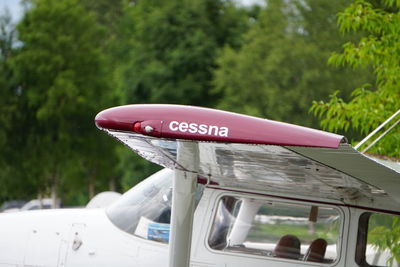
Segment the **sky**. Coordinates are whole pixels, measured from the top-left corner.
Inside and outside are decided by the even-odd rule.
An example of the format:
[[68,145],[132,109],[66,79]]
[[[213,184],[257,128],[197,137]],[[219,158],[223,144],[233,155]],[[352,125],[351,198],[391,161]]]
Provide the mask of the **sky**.
[[5,8],[7,7],[9,10],[12,16],[14,22],[16,22],[22,15],[22,8],[20,4],[19,5],[20,0],[0,0],[0,14],[3,14]]

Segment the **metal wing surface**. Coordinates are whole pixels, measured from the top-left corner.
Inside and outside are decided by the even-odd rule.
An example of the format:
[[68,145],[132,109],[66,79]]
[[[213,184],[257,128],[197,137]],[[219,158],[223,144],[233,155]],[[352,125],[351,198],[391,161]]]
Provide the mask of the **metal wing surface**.
[[[121,141],[146,159],[165,167],[195,172],[201,177],[209,179],[208,186],[225,190],[257,193],[324,202],[392,212],[400,212],[400,173],[377,162],[359,153],[347,144],[342,144],[337,148],[319,148],[254,144],[223,143],[170,139],[151,137],[124,131],[104,130]],[[198,168],[185,166],[185,162],[178,160],[177,153],[178,147],[184,142],[190,142],[198,144],[199,161]]]

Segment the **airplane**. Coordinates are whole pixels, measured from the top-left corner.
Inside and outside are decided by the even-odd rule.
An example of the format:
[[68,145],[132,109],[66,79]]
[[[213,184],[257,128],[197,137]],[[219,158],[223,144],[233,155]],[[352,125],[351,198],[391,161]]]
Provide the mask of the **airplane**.
[[397,163],[389,166],[355,150],[343,136],[290,124],[207,108],[177,105],[146,104],[115,107],[100,112],[95,119],[96,126],[118,140],[146,159],[165,167],[125,193],[104,209],[66,209],[0,214],[0,266],[37,266],[44,267],[67,266],[76,267],[80,266],[185,267],[207,267],[272,266],[276,267],[327,266],[347,267],[358,266],[399,266],[400,204],[400,168]]

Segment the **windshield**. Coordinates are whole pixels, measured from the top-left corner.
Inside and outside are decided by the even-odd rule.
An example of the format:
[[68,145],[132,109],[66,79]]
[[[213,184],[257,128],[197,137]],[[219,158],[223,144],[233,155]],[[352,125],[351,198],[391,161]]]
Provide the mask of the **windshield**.
[[169,227],[171,211],[172,195],[172,183],[174,172],[169,169],[163,169],[143,181],[128,191],[118,200],[109,207],[106,212],[111,221],[119,228],[127,232],[150,240],[154,240],[167,243],[169,239]]

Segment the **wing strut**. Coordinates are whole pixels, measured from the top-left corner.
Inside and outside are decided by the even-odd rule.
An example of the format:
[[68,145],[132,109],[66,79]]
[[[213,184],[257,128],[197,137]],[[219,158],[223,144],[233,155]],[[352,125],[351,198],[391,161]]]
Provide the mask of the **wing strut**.
[[[191,172],[175,169],[175,174],[173,182],[173,195],[172,204],[171,227],[169,250],[169,267],[189,267],[190,261],[190,257],[192,230],[193,222],[197,174]],[[178,143],[177,155],[179,164],[188,170],[192,170],[197,171],[199,167],[199,155],[198,144],[194,142],[186,142],[182,141]]]
[[[357,150],[367,141],[374,135],[382,128],[387,124],[394,118],[399,114],[400,114],[400,109],[399,109],[390,117],[384,122],[381,124],[373,131],[366,137],[355,146],[354,148]],[[369,147],[368,148],[362,151],[363,154]],[[395,124],[396,126],[398,122],[396,122]],[[390,129],[389,132],[392,128],[392,127],[388,129]]]

